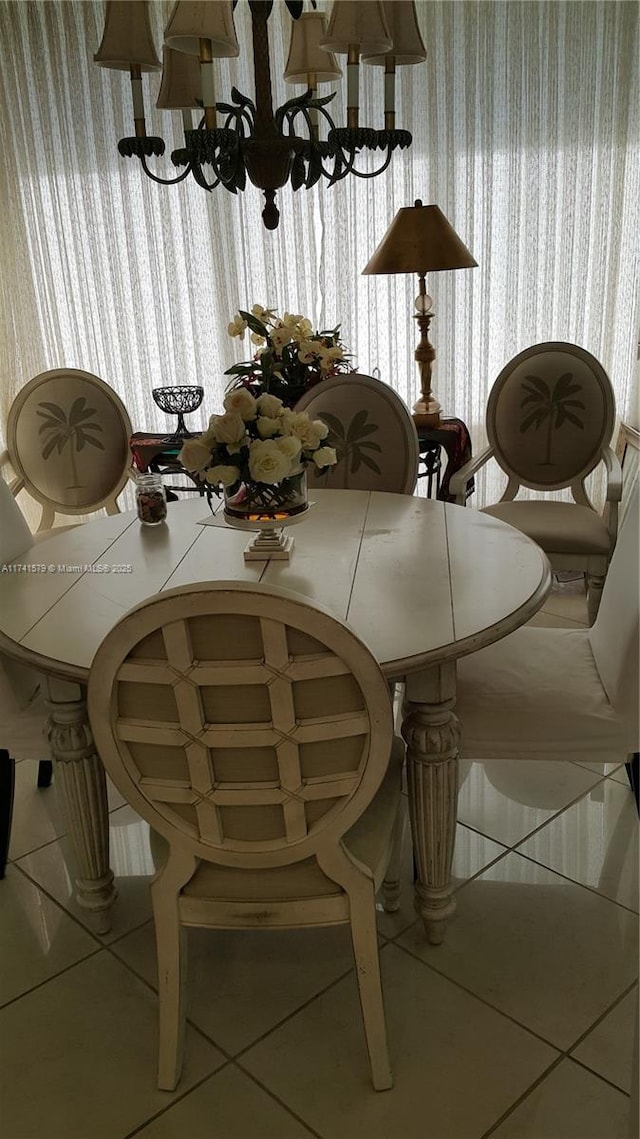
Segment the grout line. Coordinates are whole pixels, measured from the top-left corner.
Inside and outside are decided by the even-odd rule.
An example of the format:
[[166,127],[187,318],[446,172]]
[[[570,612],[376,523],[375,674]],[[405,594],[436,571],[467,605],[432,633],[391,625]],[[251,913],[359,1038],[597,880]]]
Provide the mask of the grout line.
[[512,1115],[515,1111],[550,1075],[562,1062],[566,1057],[560,1054],[557,1059],[553,1061],[547,1069],[542,1073],[478,1139],[488,1139],[505,1120]]
[[0,1005],[0,1017],[4,1010],[52,982],[73,969],[100,954],[102,947],[97,945],[94,950],[63,967],[52,975],[45,978],[41,981]]
[[394,943],[397,949],[405,953],[443,979],[473,998],[499,1016],[507,1020],[555,1051],[563,1054],[560,1047],[544,1037],[537,1031],[519,1021],[511,1014],[489,1002],[486,998],[469,988],[459,980],[452,977],[421,957],[408,946]]
[[299,1115],[283,1100],[258,1078],[242,1065],[239,1063],[234,1064],[241,1073],[252,1080],[262,1091],[266,1093],[281,1107],[285,1110],[298,1122],[303,1125],[310,1135],[317,1139],[324,1139],[324,1137]]
[[538,866],[572,884],[588,891],[592,894],[606,902],[613,904],[636,917],[640,916],[638,911],[633,909],[632,907],[598,890],[594,887],[586,883],[577,880],[567,875],[521,851],[514,850],[512,853],[516,853],[521,857],[537,866]]
[[170,1111],[173,1107],[182,1102],[190,1095],[220,1073],[223,1069],[227,1068],[231,1065],[231,1061],[227,1061],[214,1071],[210,1072],[192,1085],[181,1094],[178,1095],[163,1107],[153,1114],[149,1116],[132,1130],[122,1137],[122,1139],[131,1139],[147,1128],[147,1126]]

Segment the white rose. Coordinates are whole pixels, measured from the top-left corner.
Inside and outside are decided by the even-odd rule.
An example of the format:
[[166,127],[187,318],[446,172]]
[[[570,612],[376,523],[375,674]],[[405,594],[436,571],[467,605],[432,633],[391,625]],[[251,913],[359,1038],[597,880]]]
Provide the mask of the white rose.
[[191,439],[185,441],[178,456],[178,460],[187,471],[194,472],[203,472],[211,461],[211,448],[199,438]]
[[283,402],[277,397],[268,393],[262,393],[257,399],[257,409],[260,415],[274,418],[279,415],[283,407]]
[[321,469],[337,463],[336,449],[329,447],[321,447],[315,451],[313,458],[316,466]]
[[256,401],[249,391],[244,388],[239,388],[227,393],[223,402],[223,406],[227,412],[233,412],[240,416],[245,421],[254,419],[256,415]]
[[279,449],[293,462],[298,459],[302,448],[301,440],[295,436],[291,435],[282,436],[275,441]]
[[206,480],[210,483],[216,485],[221,484],[226,487],[231,486],[240,479],[240,472],[238,468],[231,465],[220,464],[208,469],[206,476]]
[[249,450],[249,469],[251,477],[254,481],[270,484],[278,483],[291,472],[291,462],[284,452],[280,449],[274,439],[267,440],[257,440],[252,443]]
[[268,438],[277,434],[280,430],[280,420],[275,418],[270,418],[266,416],[259,416],[257,420],[257,429],[258,433],[262,439]]
[[322,440],[326,438],[329,433],[329,429],[327,425],[320,419],[312,421],[312,427],[317,436]]
[[245,425],[243,420],[236,412],[228,412],[223,415],[217,416],[214,423],[210,423],[210,430],[214,430],[217,441],[224,444],[229,448],[233,448],[237,449],[245,440]]
[[283,434],[294,435],[303,441],[308,432],[311,425],[309,418],[306,412],[296,412],[286,409],[281,420],[281,428]]

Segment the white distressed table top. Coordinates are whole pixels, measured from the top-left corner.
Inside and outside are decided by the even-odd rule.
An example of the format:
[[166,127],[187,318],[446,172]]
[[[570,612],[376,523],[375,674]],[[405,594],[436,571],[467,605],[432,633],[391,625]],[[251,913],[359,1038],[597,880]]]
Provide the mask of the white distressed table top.
[[169,504],[167,526],[143,527],[134,512],[99,519],[44,538],[13,563],[33,568],[0,573],[0,643],[3,650],[58,676],[85,681],[98,644],[126,611],[159,591],[207,580],[245,580],[277,585],[301,594],[346,620],[371,649],[388,676],[394,678],[468,653],[502,637],[528,620],[541,605],[551,585],[550,568],[543,552],[519,531],[476,511],[416,497],[359,491],[314,491],[315,506],[290,532],[296,541],[290,562],[243,562],[243,551],[251,535],[224,525],[198,525],[208,514],[207,504],[199,498]]

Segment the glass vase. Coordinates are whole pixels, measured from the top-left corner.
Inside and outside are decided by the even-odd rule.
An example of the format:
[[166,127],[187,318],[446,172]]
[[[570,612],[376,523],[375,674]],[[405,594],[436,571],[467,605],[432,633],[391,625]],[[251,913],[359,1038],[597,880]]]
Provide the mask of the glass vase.
[[225,514],[228,518],[248,522],[272,522],[274,526],[305,511],[308,506],[306,472],[303,468],[279,482],[274,484],[248,481],[224,489]]

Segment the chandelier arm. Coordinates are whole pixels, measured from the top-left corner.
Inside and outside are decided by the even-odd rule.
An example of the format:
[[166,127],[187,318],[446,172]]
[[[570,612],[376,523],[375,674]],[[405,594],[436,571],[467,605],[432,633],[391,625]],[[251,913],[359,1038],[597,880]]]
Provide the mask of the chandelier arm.
[[209,183],[204,176],[201,165],[194,161],[188,166],[187,173],[191,172],[196,183],[202,188],[210,192],[220,184],[221,180],[218,175],[217,169],[215,170],[216,178],[212,183]]
[[[244,129],[245,123],[248,129],[250,135],[253,129],[253,116],[247,108],[243,107],[234,107],[225,103],[216,103],[216,110],[225,115],[224,129],[233,129],[243,137],[247,137]],[[234,126],[230,128],[229,125],[233,120]]]
[[151,171],[147,164],[146,157],[141,156],[140,161],[143,169],[146,175],[155,182],[162,185],[174,185],[184,180],[191,173],[192,167],[191,162],[183,172],[174,178],[164,178],[157,175]]
[[341,159],[344,164],[344,168],[337,173],[334,168],[334,172],[329,178],[329,185],[333,185],[345,177],[350,174],[362,179],[370,179],[375,177],[384,172],[390,164],[394,151],[394,147],[388,147],[384,163],[377,170],[368,172],[356,170],[354,164],[358,156],[359,151],[354,151],[349,158],[345,157],[344,152],[340,152]]

